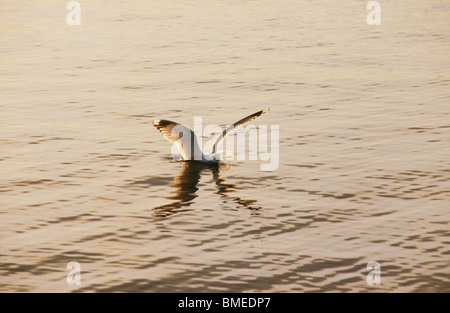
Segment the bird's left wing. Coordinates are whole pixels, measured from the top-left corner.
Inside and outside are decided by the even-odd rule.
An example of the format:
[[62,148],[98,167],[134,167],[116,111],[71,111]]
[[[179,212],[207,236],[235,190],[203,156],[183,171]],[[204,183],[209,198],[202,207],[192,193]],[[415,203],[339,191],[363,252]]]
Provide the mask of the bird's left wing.
[[186,126],[172,121],[166,120],[154,120],[153,124],[169,142],[174,142],[178,149],[184,160],[195,160],[202,159],[202,152],[199,146],[197,138],[194,132]]

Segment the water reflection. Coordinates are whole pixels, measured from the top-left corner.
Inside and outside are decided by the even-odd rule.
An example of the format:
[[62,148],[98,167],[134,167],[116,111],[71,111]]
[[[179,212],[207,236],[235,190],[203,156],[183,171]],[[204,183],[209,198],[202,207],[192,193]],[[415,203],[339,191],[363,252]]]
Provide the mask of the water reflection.
[[174,201],[165,205],[155,207],[153,215],[159,217],[166,217],[178,212],[187,211],[189,206],[193,203],[198,194],[196,193],[198,189],[197,185],[201,177],[202,172],[206,171],[210,172],[217,188],[216,194],[220,195],[223,204],[233,203],[237,204],[236,208],[243,208],[250,209],[253,214],[261,214],[262,208],[256,204],[256,200],[252,199],[246,199],[236,196],[229,196],[239,188],[235,184],[227,183],[225,178],[220,173],[229,170],[230,164],[211,164],[193,161],[184,161],[179,172],[171,184],[174,189],[172,196],[166,198]]
[[228,194],[235,192],[236,190],[241,188],[236,186],[235,184],[225,183],[226,179],[220,175],[220,172],[216,171],[218,172],[213,172],[213,178],[217,187],[217,191],[216,193],[220,195],[222,199],[222,203],[227,203],[231,202],[236,203],[238,208],[243,208],[251,210],[252,215],[262,215],[262,207],[256,204],[257,200],[251,199],[244,199],[237,196],[233,197]]

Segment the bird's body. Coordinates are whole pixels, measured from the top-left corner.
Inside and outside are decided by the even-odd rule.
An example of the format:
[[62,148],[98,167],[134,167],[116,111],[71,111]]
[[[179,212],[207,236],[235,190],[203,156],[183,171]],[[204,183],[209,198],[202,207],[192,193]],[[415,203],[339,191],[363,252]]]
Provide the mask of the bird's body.
[[154,120],[153,124],[162,134],[168,141],[175,143],[176,146],[182,157],[186,161],[193,160],[202,162],[217,163],[220,161],[220,156],[218,150],[219,143],[228,135],[233,131],[249,122],[255,118],[269,111],[269,107],[267,109],[256,112],[236,122],[229,126],[218,135],[215,140],[211,150],[208,154],[204,153],[200,147],[195,133],[186,126],[169,120]]

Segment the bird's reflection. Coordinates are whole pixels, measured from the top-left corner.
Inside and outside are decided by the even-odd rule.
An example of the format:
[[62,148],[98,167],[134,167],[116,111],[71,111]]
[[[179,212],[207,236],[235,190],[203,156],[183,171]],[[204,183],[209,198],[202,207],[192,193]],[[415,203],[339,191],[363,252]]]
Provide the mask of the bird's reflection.
[[226,179],[222,177],[220,173],[230,168],[230,164],[211,164],[193,161],[182,162],[181,168],[171,185],[174,188],[173,195],[166,198],[174,201],[168,204],[154,208],[153,215],[159,217],[165,217],[173,214],[179,212],[187,211],[189,206],[193,203],[193,201],[198,195],[196,193],[198,189],[197,185],[203,172],[210,172],[217,187],[216,194],[220,195],[223,203],[235,203],[239,207],[251,210],[253,214],[261,214],[261,207],[255,205],[256,200],[230,196],[230,194],[239,189],[235,184],[225,183]]

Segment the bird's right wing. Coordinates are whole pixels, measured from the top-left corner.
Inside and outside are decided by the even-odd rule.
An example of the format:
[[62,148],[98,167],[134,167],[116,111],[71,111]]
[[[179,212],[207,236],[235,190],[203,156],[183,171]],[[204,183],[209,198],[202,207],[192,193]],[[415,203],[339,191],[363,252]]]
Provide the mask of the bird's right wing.
[[260,116],[270,110],[270,108],[266,108],[250,115],[230,125],[220,134],[219,134],[214,143],[211,150],[211,153],[217,153],[217,149],[218,145],[220,142],[222,140],[228,135],[235,130],[241,127],[252,120]]

